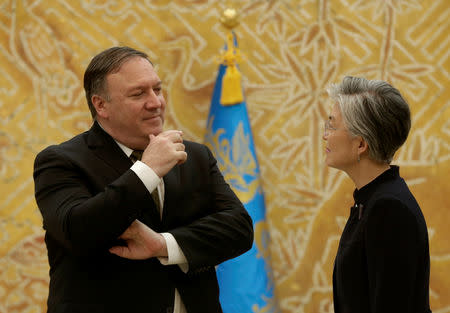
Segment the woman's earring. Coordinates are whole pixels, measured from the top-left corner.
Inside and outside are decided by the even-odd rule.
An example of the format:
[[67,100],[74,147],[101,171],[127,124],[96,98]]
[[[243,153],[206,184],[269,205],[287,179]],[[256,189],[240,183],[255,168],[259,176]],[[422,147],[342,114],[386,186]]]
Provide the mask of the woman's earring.
[[360,161],[360,155],[358,153],[358,157],[357,160],[359,164]]

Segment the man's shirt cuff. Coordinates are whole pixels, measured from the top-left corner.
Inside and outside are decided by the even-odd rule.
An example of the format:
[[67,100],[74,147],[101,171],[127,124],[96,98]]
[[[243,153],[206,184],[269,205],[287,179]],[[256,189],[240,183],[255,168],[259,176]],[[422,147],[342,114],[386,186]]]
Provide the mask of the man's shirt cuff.
[[158,175],[148,166],[144,163],[140,161],[136,161],[131,167],[130,169],[133,170],[140,179],[144,184],[150,193],[157,187],[160,181],[160,179]]
[[158,257],[159,261],[164,265],[173,265],[177,264],[184,273],[188,273],[189,266],[186,258],[173,235],[170,233],[161,233],[166,242],[167,249],[168,253],[168,257]]

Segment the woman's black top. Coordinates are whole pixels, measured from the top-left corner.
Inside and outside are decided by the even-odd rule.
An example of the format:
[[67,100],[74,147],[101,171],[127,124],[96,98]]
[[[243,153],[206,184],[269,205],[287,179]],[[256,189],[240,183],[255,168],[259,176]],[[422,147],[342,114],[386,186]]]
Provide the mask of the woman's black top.
[[334,305],[336,313],[426,313],[431,312],[429,305],[429,286],[430,264],[428,236],[426,223],[420,208],[405,182],[399,175],[399,169],[396,165],[390,168],[360,190],[354,190],[354,199],[355,203],[351,210],[350,216],[342,233],[334,266],[333,277],[333,285]]

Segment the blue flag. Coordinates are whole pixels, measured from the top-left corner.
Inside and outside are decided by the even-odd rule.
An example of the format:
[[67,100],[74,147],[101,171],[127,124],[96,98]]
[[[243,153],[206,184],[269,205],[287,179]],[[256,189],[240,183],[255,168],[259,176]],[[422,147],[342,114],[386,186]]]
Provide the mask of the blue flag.
[[260,182],[260,173],[255,151],[245,100],[231,105],[222,105],[220,99],[224,99],[222,91],[231,89],[222,85],[225,73],[230,64],[226,62],[220,66],[213,93],[207,125],[207,132],[205,138],[205,143],[212,151],[218,162],[218,166],[226,180],[242,202],[253,220],[254,225],[255,239],[252,247],[249,251],[238,257],[224,262],[217,267],[217,274],[220,290],[220,300],[224,313],[269,313],[276,312],[273,294],[273,284],[269,274],[268,257],[268,233],[265,221],[265,204],[264,197]]

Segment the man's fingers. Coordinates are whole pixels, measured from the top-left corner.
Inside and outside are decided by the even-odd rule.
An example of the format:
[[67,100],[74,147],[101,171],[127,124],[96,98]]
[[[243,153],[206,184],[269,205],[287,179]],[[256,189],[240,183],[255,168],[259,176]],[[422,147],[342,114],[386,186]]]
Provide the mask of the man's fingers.
[[116,255],[120,257],[127,258],[128,256],[129,251],[128,247],[124,246],[115,246],[111,248],[110,247],[109,252]]
[[131,238],[132,238],[132,234],[129,230],[128,228],[125,232],[118,237],[120,239],[127,240]]
[[135,260],[142,260],[147,258],[151,256],[145,256],[143,252],[137,250],[133,251],[127,246],[115,246],[111,248],[110,247],[109,252],[118,256],[124,258]]
[[137,227],[141,225],[138,224],[141,223],[140,221],[136,219],[130,225],[119,237],[121,239],[126,240],[132,238],[133,236],[136,232]]
[[185,145],[182,143],[176,143],[175,146],[175,150],[178,151],[185,151]]
[[170,130],[161,133],[156,136],[150,135],[150,142],[143,154],[141,161],[150,167],[161,178],[177,164],[184,163],[187,158],[185,151],[185,145],[183,144],[182,131],[176,130]]
[[187,159],[187,153],[184,151],[178,151],[177,153],[178,159],[177,164],[179,165],[185,163]]
[[170,134],[170,139],[173,141],[171,142],[177,143],[181,143],[183,142],[182,133],[181,131],[177,131],[175,132]]
[[[182,136],[183,136],[183,132],[179,130],[168,130],[159,134],[158,137],[164,137],[168,139],[172,142],[176,143],[180,143],[183,141]],[[151,137],[150,139],[152,139]]]

